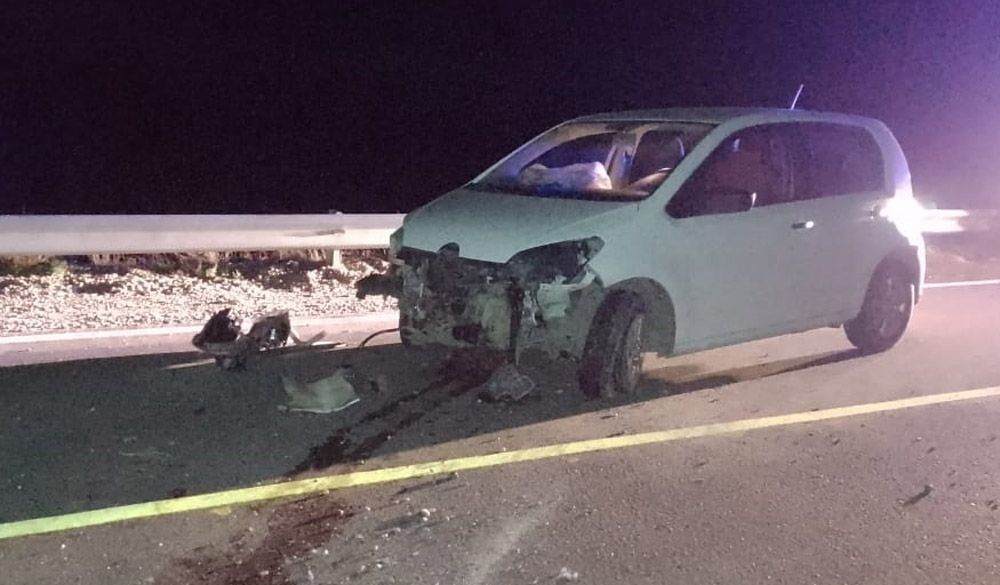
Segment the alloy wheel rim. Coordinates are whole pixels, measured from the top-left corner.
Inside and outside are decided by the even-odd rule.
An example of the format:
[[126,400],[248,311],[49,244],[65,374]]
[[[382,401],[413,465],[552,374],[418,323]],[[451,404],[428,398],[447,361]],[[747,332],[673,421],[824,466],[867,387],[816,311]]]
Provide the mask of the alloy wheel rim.
[[637,384],[641,373],[642,363],[642,316],[640,315],[633,319],[625,333],[623,351],[623,365],[625,378],[623,381],[627,384],[629,389],[634,388]]

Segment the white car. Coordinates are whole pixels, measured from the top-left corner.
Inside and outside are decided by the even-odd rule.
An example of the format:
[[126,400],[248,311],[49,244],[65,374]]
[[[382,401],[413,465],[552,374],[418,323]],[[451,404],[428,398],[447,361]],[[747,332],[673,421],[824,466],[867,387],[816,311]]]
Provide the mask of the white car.
[[673,355],[817,328],[843,325],[850,342],[867,353],[887,350],[902,337],[920,293],[925,271],[924,243],[917,224],[908,163],[892,133],[881,122],[856,116],[789,110],[753,109],[669,109],[588,116],[563,123],[525,144],[469,183],[411,212],[391,239],[404,344],[442,344],[455,347],[488,347],[510,352],[513,360],[531,348],[579,361],[579,384],[591,396],[635,391],[644,351]]

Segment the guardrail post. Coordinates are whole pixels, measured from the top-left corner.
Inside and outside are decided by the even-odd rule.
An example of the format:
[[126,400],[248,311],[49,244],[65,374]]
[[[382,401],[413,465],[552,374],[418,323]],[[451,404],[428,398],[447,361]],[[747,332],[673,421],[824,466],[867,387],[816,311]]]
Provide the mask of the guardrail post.
[[347,270],[343,262],[343,257],[342,250],[338,249],[332,249],[324,251],[329,264],[334,269],[342,271]]

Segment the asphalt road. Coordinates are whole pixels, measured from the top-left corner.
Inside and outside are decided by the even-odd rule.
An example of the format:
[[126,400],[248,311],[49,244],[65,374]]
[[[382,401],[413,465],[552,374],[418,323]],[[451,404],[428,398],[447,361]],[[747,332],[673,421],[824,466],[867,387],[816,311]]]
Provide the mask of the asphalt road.
[[[400,583],[457,584],[558,583],[1000,583],[1000,461],[1000,397],[878,412],[860,411],[843,418],[703,436],[362,487],[211,512],[197,512],[0,541],[0,574],[4,583]],[[838,330],[827,329],[668,360],[649,360],[642,394],[617,401],[582,401],[572,385],[568,366],[535,364],[528,368],[540,388],[519,404],[483,403],[475,393],[482,376],[466,367],[440,373],[443,356],[387,343],[366,349],[304,348],[262,357],[243,373],[222,372],[192,353],[163,353],[0,368],[0,522],[216,491],[262,483],[520,450],[569,442],[830,409],[1000,385],[1000,286],[930,289],[901,345],[882,356],[857,356]],[[325,375],[348,364],[362,403],[333,416],[282,413],[281,373],[306,380]],[[389,385],[376,393],[367,381],[380,373]]]
[[[193,349],[190,341],[200,326],[186,326],[110,331],[86,331],[0,337],[0,367],[19,366],[25,365],[174,353],[190,353]],[[374,313],[372,314],[332,318],[310,318],[303,321],[293,320],[293,331],[303,340],[316,340],[319,346],[340,345],[347,346],[359,344],[374,331],[396,327],[397,315],[390,313]]]

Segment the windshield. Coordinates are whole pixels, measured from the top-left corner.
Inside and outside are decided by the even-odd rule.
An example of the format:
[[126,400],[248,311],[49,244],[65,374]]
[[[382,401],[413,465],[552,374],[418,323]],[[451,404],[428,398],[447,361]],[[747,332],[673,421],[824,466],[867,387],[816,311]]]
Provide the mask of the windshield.
[[524,146],[491,172],[472,183],[469,187],[477,190],[505,192],[536,196],[612,200],[631,200],[646,198],[663,182],[683,159],[715,126],[703,123],[630,121],[603,123],[570,123],[559,126]]

